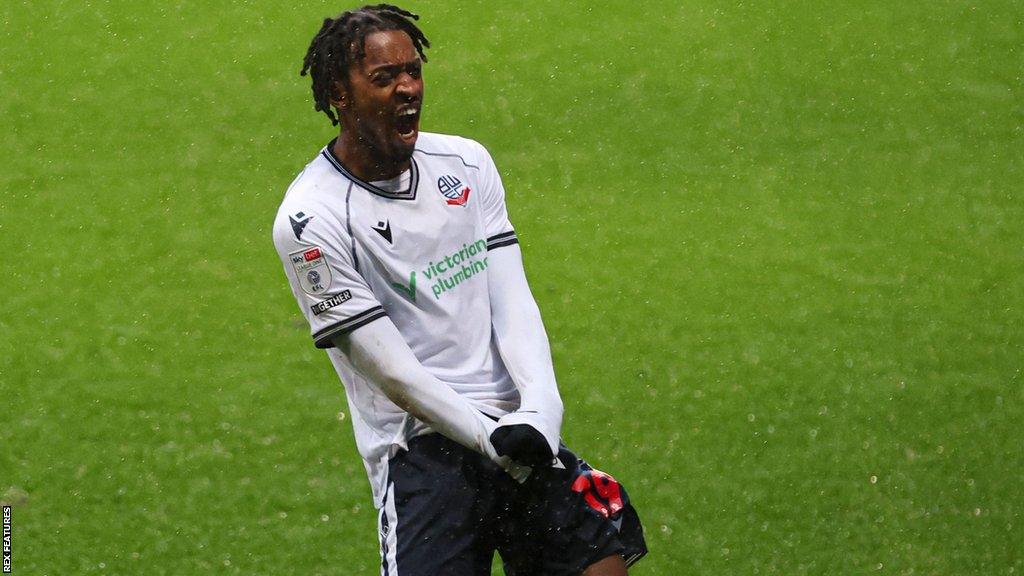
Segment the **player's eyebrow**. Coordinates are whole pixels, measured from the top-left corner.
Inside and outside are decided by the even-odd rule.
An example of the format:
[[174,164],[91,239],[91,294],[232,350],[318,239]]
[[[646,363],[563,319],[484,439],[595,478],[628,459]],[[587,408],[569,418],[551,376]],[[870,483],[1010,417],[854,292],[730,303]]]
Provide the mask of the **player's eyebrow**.
[[402,70],[412,66],[422,65],[422,61],[419,57],[403,63],[395,64],[384,64],[373,67],[368,70],[366,74],[371,75],[379,71],[383,71],[394,72]]

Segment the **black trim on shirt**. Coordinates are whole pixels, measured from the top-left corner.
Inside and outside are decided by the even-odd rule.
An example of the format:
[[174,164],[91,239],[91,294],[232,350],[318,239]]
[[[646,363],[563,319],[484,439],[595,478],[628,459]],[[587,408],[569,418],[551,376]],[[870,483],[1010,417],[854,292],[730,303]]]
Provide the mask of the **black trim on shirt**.
[[351,254],[354,267],[358,273],[359,267],[358,258],[356,254],[356,246],[355,237],[353,236],[351,222],[351,194],[354,183],[350,181],[347,191],[345,200],[346,204],[346,229],[351,242]]
[[313,337],[316,347],[320,349],[326,349],[335,347],[332,340],[335,336],[349,333],[373,321],[388,316],[381,306],[376,306],[348,318],[335,323],[315,333]]
[[519,243],[515,231],[506,232],[491,236],[487,238],[487,249],[490,250]]
[[479,171],[481,169],[477,166],[469,163],[460,155],[451,153],[429,152],[418,148],[414,150],[426,155],[444,157],[452,157],[457,158],[467,167],[475,169]]
[[372,193],[389,199],[408,200],[415,200],[418,185],[419,175],[418,167],[414,159],[410,159],[410,168],[411,174],[409,187],[405,191],[395,192],[389,191],[376,186],[357,177],[348,170],[334,154],[333,147],[337,139],[336,137],[321,151],[321,155],[325,157],[332,165],[335,169],[348,179],[363,188]]

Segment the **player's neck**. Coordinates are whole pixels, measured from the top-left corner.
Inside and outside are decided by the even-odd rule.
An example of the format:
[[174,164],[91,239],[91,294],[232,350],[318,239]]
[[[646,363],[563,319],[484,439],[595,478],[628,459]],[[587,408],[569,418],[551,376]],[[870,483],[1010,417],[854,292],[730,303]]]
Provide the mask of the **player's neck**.
[[396,161],[381,157],[375,150],[367,146],[357,138],[347,136],[343,130],[333,144],[332,151],[334,155],[348,171],[358,178],[366,182],[372,182],[391,179],[396,177],[410,168],[410,160]]

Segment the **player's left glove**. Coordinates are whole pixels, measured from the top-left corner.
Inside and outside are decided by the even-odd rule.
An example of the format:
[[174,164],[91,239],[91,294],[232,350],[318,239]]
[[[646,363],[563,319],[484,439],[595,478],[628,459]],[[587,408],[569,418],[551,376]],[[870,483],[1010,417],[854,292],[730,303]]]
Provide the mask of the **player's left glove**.
[[513,424],[497,427],[490,436],[491,442],[499,456],[507,456],[517,463],[535,467],[546,466],[550,465],[555,457],[543,435],[535,428],[527,424]]

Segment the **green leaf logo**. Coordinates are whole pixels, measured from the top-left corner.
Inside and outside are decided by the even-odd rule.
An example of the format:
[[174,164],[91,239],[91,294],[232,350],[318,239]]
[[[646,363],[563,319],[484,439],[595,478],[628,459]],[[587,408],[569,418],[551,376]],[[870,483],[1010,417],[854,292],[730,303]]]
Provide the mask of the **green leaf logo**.
[[400,283],[394,282],[391,283],[393,287],[401,293],[412,302],[416,302],[416,272],[412,271],[410,275],[408,286]]

